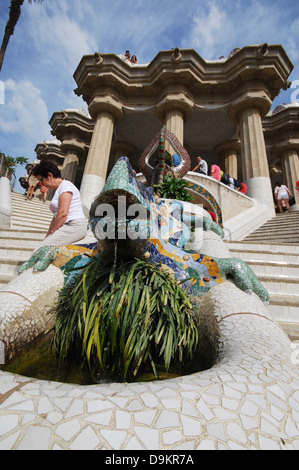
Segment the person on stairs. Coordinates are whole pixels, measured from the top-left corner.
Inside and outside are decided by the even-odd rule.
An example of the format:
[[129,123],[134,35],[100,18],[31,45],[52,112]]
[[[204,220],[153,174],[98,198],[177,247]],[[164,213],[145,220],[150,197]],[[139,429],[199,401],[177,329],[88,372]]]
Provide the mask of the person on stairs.
[[284,185],[277,181],[274,193],[277,203],[280,214],[281,212],[282,214],[283,210],[282,204],[286,207],[288,212],[290,212],[289,200],[292,196],[288,188]]
[[27,181],[28,183],[28,188],[26,194],[26,200],[30,200],[31,201],[33,195],[36,187],[38,183],[38,179],[34,176],[34,167],[29,174]]

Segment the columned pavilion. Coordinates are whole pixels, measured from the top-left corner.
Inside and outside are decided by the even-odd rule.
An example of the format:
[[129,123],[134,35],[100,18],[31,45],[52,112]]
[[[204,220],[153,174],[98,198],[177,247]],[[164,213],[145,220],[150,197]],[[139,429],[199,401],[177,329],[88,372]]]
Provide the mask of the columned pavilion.
[[293,209],[299,208],[299,194],[294,189],[299,177],[298,151],[299,147],[299,108],[297,103],[280,107],[270,113],[273,100],[277,97],[282,89],[286,90],[290,85],[288,78],[293,66],[282,46],[263,44],[234,49],[227,57],[212,61],[205,60],[193,49],[162,51],[148,64],[131,64],[114,54],[96,54],[83,56],[74,74],[77,87],[74,92],[83,98],[88,107],[88,111],[69,109],[54,113],[49,122],[53,134],[60,142],[60,151],[64,156],[62,170],[63,176],[72,181],[80,188],[82,200],[87,213],[92,201],[102,188],[108,173],[117,159],[122,155],[128,156],[133,167],[139,172],[138,162],[144,150],[164,124],[175,135],[191,156],[191,171],[196,163],[196,156],[201,155],[209,164],[216,163],[229,175],[246,183],[248,197],[269,208],[269,216],[274,215],[273,196],[273,186],[277,179],[288,186],[296,197],[296,204]]
[[[289,86],[287,80],[293,66],[281,45],[254,45],[235,50],[226,58],[215,61],[206,61],[193,49],[162,51],[147,65],[130,65],[114,54],[99,54],[83,56],[74,74],[77,87],[75,91],[87,103],[90,116],[95,123],[81,185],[81,197],[87,207],[104,183],[107,173],[114,161],[113,150],[128,155],[133,165],[138,165],[138,160],[145,147],[164,124],[174,133],[190,154],[193,164],[199,154],[210,163],[216,162],[241,178],[248,188],[247,194],[274,209],[268,161],[262,123],[279,91]],[[240,146],[235,145],[239,140]]]

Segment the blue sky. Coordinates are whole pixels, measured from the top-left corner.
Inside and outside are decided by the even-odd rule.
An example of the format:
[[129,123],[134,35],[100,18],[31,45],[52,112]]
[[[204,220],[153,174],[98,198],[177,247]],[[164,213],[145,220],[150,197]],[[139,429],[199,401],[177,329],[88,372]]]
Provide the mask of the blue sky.
[[[15,157],[21,155],[32,161],[36,158],[34,150],[37,143],[53,138],[48,122],[54,112],[72,107],[87,109],[86,104],[72,92],[76,86],[72,75],[83,55],[96,52],[121,54],[127,49],[137,56],[139,64],[150,62],[160,50],[168,50],[174,47],[195,49],[204,59],[211,60],[227,55],[236,47],[265,43],[282,45],[294,65],[294,69],[289,78],[294,86],[276,98],[274,105],[299,99],[299,61],[299,0],[269,0],[180,0],[44,0],[43,4],[30,4],[25,0],[21,16],[8,46],[0,76],[0,103],[3,86],[5,102],[0,105],[0,151]],[[1,41],[8,17],[10,0],[0,0],[0,31]],[[21,168],[17,173],[18,177],[25,173]]]

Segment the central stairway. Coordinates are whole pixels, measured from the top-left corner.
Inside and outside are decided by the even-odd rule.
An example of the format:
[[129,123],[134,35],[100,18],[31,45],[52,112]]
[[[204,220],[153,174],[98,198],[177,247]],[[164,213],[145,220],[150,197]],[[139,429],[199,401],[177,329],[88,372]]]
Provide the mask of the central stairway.
[[31,201],[25,199],[25,196],[19,193],[13,192],[11,194],[13,211],[11,224],[10,228],[0,230],[0,288],[11,280],[17,276],[17,270],[20,265],[29,258],[31,254],[39,242],[44,239],[50,223],[52,219],[52,214],[49,208],[49,201],[43,202],[35,196]]
[[292,244],[299,245],[299,211],[295,212],[286,212],[277,214],[277,215],[269,220],[263,225],[258,229],[246,237],[242,242],[253,242],[258,243],[262,242],[284,244]]
[[273,317],[293,339],[299,339],[299,212],[286,213],[278,214],[263,225],[240,242],[226,242],[232,255],[243,260],[251,267],[270,294],[270,304],[268,308]]

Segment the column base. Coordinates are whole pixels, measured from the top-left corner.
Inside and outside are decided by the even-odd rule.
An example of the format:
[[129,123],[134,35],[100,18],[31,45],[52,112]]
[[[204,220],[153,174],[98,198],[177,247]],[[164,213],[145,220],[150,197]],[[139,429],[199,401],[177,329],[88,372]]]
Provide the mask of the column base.
[[12,212],[11,191],[10,182],[8,178],[6,177],[1,177],[0,180],[0,228],[9,228],[11,223]]
[[270,179],[266,177],[256,177],[245,181],[246,187],[247,185],[247,190],[246,195],[253,199],[255,199],[261,204],[268,206],[271,213],[273,213],[273,217],[275,215],[275,211],[273,195]]
[[98,196],[105,184],[105,179],[99,176],[90,174],[83,175],[83,176],[80,188],[80,192],[83,211],[86,217],[89,217],[89,211],[92,203],[96,196]]

